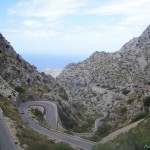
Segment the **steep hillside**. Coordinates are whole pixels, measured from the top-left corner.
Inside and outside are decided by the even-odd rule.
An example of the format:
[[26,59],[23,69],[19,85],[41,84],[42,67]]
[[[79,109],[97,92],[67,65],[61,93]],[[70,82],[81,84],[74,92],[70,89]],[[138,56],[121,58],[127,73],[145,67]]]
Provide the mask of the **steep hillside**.
[[134,38],[128,42],[118,51],[114,53],[98,52],[93,53],[89,58],[82,62],[75,64],[68,64],[62,72],[57,78],[57,82],[64,87],[66,91],[69,96],[70,103],[86,116],[93,116],[93,114],[100,113],[107,117],[112,124],[116,124],[120,123],[127,122],[139,115],[140,113],[144,113],[148,111],[149,105],[145,105],[145,100],[150,94],[150,81],[149,83],[150,75],[150,25],[143,33],[142,35],[137,38]]
[[149,143],[150,139],[149,140],[150,135],[150,131],[149,133],[150,127],[150,118],[148,118],[144,120],[146,121],[141,122],[138,126],[132,129],[128,132],[120,135],[120,136],[115,139],[104,144],[100,144],[95,146],[93,149],[94,150],[143,150],[148,149],[149,145],[150,144],[146,144]]
[[47,100],[56,102],[57,105],[59,109],[62,114],[69,114],[71,118],[75,118],[72,116],[74,109],[70,109],[70,106],[68,102],[67,103],[68,97],[64,89],[58,85],[53,77],[49,75],[45,75],[45,73],[40,73],[37,71],[35,66],[31,65],[27,62],[18,54],[15,51],[8,41],[4,38],[2,34],[0,34],[0,94],[5,97],[11,101],[17,102],[17,104],[21,103],[22,102],[34,100]]

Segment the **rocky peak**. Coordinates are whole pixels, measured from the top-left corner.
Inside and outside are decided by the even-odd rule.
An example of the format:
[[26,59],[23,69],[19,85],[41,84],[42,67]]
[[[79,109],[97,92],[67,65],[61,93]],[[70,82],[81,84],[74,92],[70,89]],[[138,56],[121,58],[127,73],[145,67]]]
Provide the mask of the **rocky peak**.
[[[133,114],[141,111],[143,106],[141,100],[146,94],[150,95],[149,79],[150,77],[150,25],[142,34],[140,37],[134,38],[122,46],[121,50],[114,53],[99,52],[97,51],[93,53],[90,57],[82,62],[75,64],[67,66],[62,72],[57,79],[58,83],[65,88],[70,98],[71,103],[76,103],[86,109],[85,113],[101,113],[105,115],[112,111],[116,111],[113,108],[120,109],[121,105],[128,107],[127,100],[131,99],[136,102],[131,104],[130,108]],[[139,98],[133,98],[137,91],[143,91],[144,88],[143,96],[140,92]],[[136,106],[137,103],[138,109]]]
[[68,101],[68,96],[65,91],[63,87],[61,87],[51,75],[47,75],[43,72],[41,73],[37,71],[36,67],[32,65],[27,62],[18,54],[15,51],[8,41],[4,38],[2,34],[0,34],[0,95],[1,95],[7,99],[15,102],[19,105],[21,102],[39,100],[43,100],[52,101],[56,103],[60,114],[61,114],[60,118],[61,116],[68,115],[70,119],[74,121],[75,113],[76,109],[70,107],[70,103]]
[[134,38],[128,42],[123,45],[119,52],[120,53],[127,53],[128,51],[132,51],[136,53],[140,53],[139,52],[144,50],[144,51],[149,49],[150,47],[150,26],[148,26],[146,30],[141,34],[142,35],[136,38]]
[[2,53],[10,57],[15,57],[16,56],[16,52],[15,51],[10,44],[3,36],[0,32],[0,44],[1,48],[0,49],[0,53]]
[[58,85],[53,77],[49,75],[45,75],[45,73],[41,73],[37,71],[36,67],[32,65],[27,62],[18,54],[15,51],[8,41],[4,38],[2,34],[0,34],[0,84],[0,94],[1,94],[5,97],[9,97],[11,101],[11,99],[15,100],[15,98],[17,98],[18,93],[22,96],[24,100],[40,100],[42,99],[53,100],[57,102],[58,100],[65,101],[63,95],[66,94],[62,87]]
[[148,39],[150,38],[150,24],[142,34],[140,37],[144,37]]

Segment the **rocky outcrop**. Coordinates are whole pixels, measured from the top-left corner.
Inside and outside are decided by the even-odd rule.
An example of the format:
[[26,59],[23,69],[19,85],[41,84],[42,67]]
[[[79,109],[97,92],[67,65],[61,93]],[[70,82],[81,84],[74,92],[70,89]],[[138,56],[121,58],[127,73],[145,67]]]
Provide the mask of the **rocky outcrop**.
[[42,71],[47,75],[50,75],[55,78],[61,73],[62,69],[56,69],[58,68],[54,69],[46,68]]
[[37,71],[35,66],[31,65],[27,62],[18,54],[15,51],[8,41],[4,38],[2,34],[0,34],[0,94],[9,99],[10,100],[16,101],[20,103],[26,101],[41,100],[45,100],[54,101],[58,106],[60,110],[64,110],[60,112],[67,114],[69,111],[70,117],[72,114],[72,112],[70,108],[70,104],[67,102],[68,98],[68,97],[64,89],[57,84],[54,78],[50,75],[45,75],[45,73],[41,73]]
[[[89,58],[82,62],[75,64],[73,63],[68,65],[57,78],[57,82],[64,87],[66,91],[70,98],[69,99],[70,103],[78,105],[79,110],[86,114],[90,114],[101,113],[105,116],[109,116],[113,120],[129,120],[135,115],[143,111],[144,109],[143,103],[143,99],[145,96],[150,94],[150,81],[149,83],[150,75],[150,25],[143,33],[140,37],[134,38],[128,42],[118,51],[114,53],[98,52],[93,53]],[[127,117],[124,116],[128,113]]]
[[118,51],[114,53],[98,52],[93,53],[90,57],[82,62],[76,64],[74,63],[68,65],[64,69],[56,79],[56,80],[50,75],[46,75],[44,72],[40,73],[37,71],[35,66],[31,65],[27,62],[18,54],[15,51],[8,41],[0,34],[0,94],[11,100],[19,102],[34,100],[46,100],[53,101],[57,104],[60,117],[63,118],[64,123],[70,128],[77,125],[82,127],[84,125],[86,118],[93,118],[95,119],[101,115],[105,116],[111,123],[126,122],[130,121],[135,116],[141,112],[145,112],[145,107],[143,103],[144,98],[150,95],[150,25],[140,37],[134,38],[128,42]]
[[8,98],[9,100],[16,101],[16,98],[18,94],[18,92],[17,92],[11,88],[9,84],[4,80],[3,79],[0,75],[0,94],[3,95],[3,96]]

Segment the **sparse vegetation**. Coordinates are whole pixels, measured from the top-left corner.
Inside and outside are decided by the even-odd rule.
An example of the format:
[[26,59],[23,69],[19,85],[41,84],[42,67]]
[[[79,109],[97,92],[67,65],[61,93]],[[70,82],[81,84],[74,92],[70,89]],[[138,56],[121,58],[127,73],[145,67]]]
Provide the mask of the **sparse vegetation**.
[[147,96],[144,100],[144,106],[149,107],[150,107],[150,96]]
[[59,90],[59,95],[62,99],[67,100],[68,100],[68,96],[65,90],[61,87]]
[[144,146],[147,144],[149,144],[150,140],[150,131],[149,133],[150,128],[149,123],[150,125],[150,120],[148,121],[146,122],[148,123],[141,123],[138,127],[134,128],[127,133],[120,135],[119,137],[112,141],[108,142],[104,144],[100,144],[94,147],[93,150],[144,150]]
[[99,126],[94,136],[89,138],[85,138],[84,136],[84,138],[94,142],[100,141],[102,138],[109,134],[112,128],[111,125],[105,122],[102,126]]
[[147,116],[148,114],[146,112],[142,112],[138,114],[131,120],[132,123],[137,121]]
[[96,118],[88,118],[86,119],[85,120],[85,125],[84,123],[81,127],[77,127],[77,126],[72,129],[74,132],[80,132],[78,133],[87,132],[91,132],[92,126],[94,125],[95,119]]
[[17,132],[17,137],[18,137],[21,143],[22,144],[26,143],[29,146],[27,150],[73,150],[68,144],[62,143],[54,143],[54,141],[50,140],[43,136],[39,134],[30,128],[28,127],[27,127],[23,129],[18,133]]
[[65,131],[63,132],[67,134],[73,135],[73,133],[71,131],[67,130]]
[[131,91],[129,89],[128,91],[125,87],[122,91],[123,94],[126,95]]
[[31,113],[33,113],[33,114],[36,118],[37,121],[41,124],[45,126],[50,127],[46,122],[44,118],[44,117],[43,113],[36,108],[35,109],[31,108]]
[[17,109],[16,107],[12,105],[11,101],[9,101],[0,94],[0,106],[2,109],[5,116],[11,119],[16,121],[20,121],[20,119],[21,119]]
[[121,116],[125,115],[126,111],[127,113],[127,109],[124,105],[124,107],[121,107],[119,111]]
[[110,133],[111,128],[112,128],[110,124],[106,123],[102,124],[102,126],[99,126],[96,133],[98,135],[101,137],[103,137],[107,135],[108,135],[109,131]]
[[16,88],[15,86],[15,90],[19,93],[22,94],[20,93],[25,93],[24,89],[22,87],[18,86]]
[[135,100],[133,99],[128,99],[127,103],[129,104],[133,104],[131,103]]
[[59,116],[64,127],[68,130],[69,129],[73,129],[76,125],[77,127],[77,124],[73,118],[72,119],[69,115],[67,116],[59,107],[58,110]]
[[[16,127],[17,131],[18,131],[16,135],[18,138],[21,144],[21,145],[25,144],[29,145],[28,146],[27,150],[72,150],[74,149],[67,144],[60,142],[61,143],[56,143],[52,140],[51,140],[44,136],[31,129],[28,125],[23,123],[19,114],[17,111],[16,107],[9,101],[1,95],[0,96],[0,107],[2,108],[4,115],[11,119],[12,120],[16,122]],[[39,115],[39,111],[37,114]]]
[[97,142],[101,140],[101,137],[97,135],[93,135],[95,136],[87,138],[85,137],[81,137],[84,139],[91,140],[89,141]]

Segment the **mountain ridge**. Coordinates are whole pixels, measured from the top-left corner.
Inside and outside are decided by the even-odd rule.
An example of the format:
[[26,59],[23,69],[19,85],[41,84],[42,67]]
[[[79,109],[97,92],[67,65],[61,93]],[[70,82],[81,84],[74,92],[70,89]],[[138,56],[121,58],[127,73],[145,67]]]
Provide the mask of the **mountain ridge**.
[[[149,86],[150,70],[150,26],[148,26],[146,30],[138,37],[131,40],[123,45],[120,50],[113,53],[104,52],[100,52],[96,51],[90,57],[83,61],[79,63],[68,64],[65,68],[56,79],[59,84],[64,87],[70,99],[69,99],[71,103],[77,103],[79,108],[85,108],[84,112],[84,115],[89,114],[93,115],[96,113],[102,113],[106,118],[106,116],[110,119],[112,123],[116,121],[116,124],[123,121],[123,119],[128,122],[130,120],[138,114],[144,112],[145,108],[143,103],[143,99],[150,94]],[[122,117],[117,110],[121,110],[125,109],[125,111]],[[128,116],[125,119],[125,113]]]
[[73,114],[75,110],[70,108],[70,104],[67,102],[68,98],[68,97],[63,87],[59,86],[57,82],[55,80],[51,75],[47,75],[46,76],[44,72],[38,72],[35,66],[31,65],[26,61],[18,54],[16,52],[10,44],[3,36],[4,35],[0,34],[0,94],[11,102],[13,101],[18,105],[23,102],[29,101],[46,100],[55,102],[57,104],[59,111],[62,114],[68,115],[69,114],[71,119],[74,120],[74,118]]
[[90,57],[83,61],[75,64],[75,63],[68,64],[56,79],[49,75],[45,75],[45,73],[39,73],[36,69],[36,67],[31,65],[27,62],[18,54],[15,51],[8,41],[0,33],[0,83],[1,81],[0,90],[0,94],[9,99],[20,103],[22,102],[36,100],[45,100],[54,101],[58,107],[60,116],[66,121],[63,121],[66,126],[68,121],[69,123],[68,128],[73,128],[74,126],[78,126],[82,127],[82,125],[86,124],[86,118],[91,118],[95,119],[101,115],[109,119],[111,124],[115,126],[122,122],[127,122],[140,113],[145,112],[145,108],[144,101],[145,97],[150,95],[149,85],[150,71],[150,25],[140,36],[131,40],[122,46],[120,50],[113,53],[103,52],[105,51],[100,52],[96,51]]

